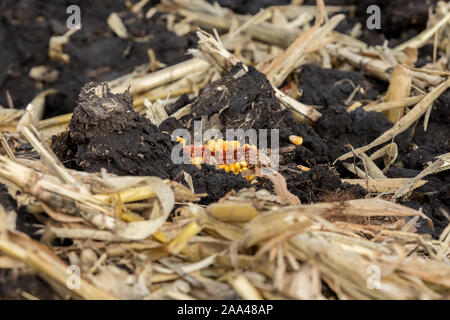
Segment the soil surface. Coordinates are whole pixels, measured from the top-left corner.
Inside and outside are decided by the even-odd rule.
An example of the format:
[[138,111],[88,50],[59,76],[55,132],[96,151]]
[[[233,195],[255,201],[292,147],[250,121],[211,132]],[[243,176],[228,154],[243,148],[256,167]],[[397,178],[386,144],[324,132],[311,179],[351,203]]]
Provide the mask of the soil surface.
[[[53,149],[66,166],[74,169],[97,172],[104,168],[109,172],[121,175],[152,175],[171,179],[185,183],[183,171],[189,173],[193,178],[195,190],[200,193],[207,192],[208,196],[201,203],[209,203],[217,200],[231,190],[238,190],[249,185],[242,176],[218,170],[210,166],[202,166],[201,170],[192,165],[175,165],[171,158],[172,147],[176,144],[171,141],[170,128],[186,128],[192,131],[194,120],[203,120],[206,129],[214,128],[222,130],[225,137],[225,129],[262,129],[266,130],[279,129],[280,147],[293,146],[289,141],[289,135],[298,135],[304,137],[305,142],[303,146],[295,147],[291,161],[286,168],[292,168],[283,172],[286,177],[288,189],[304,202],[315,202],[332,193],[346,192],[350,198],[361,198],[367,194],[362,188],[343,184],[337,172],[329,165],[332,158],[328,143],[333,138],[325,139],[319,136],[314,129],[307,124],[295,121],[290,111],[282,109],[266,77],[251,66],[246,73],[241,65],[234,67],[220,79],[206,86],[193,101],[182,97],[169,108],[172,112],[187,103],[191,103],[192,113],[178,121],[171,118],[165,122],[158,128],[146,118],[133,110],[131,97],[128,92],[121,94],[112,94],[106,84],[90,83],[85,86],[80,94],[69,128],[66,132],[54,138]],[[259,179],[258,188],[271,188],[270,184],[264,179]],[[303,172],[295,168],[300,164],[314,167],[308,172]],[[361,143],[379,134],[384,127],[374,126],[378,131],[366,137]],[[362,131],[348,136],[350,140],[355,137],[361,140]],[[349,128],[353,128],[351,115],[349,117],[350,124]],[[334,141],[343,149],[341,141]],[[342,115],[348,116],[344,108]],[[367,131],[366,125],[360,126]]]
[[[387,84],[357,72],[346,72],[309,65],[302,66],[293,77],[301,93],[300,102],[316,106],[323,116],[314,124],[296,121],[290,111],[282,108],[265,76],[252,67],[246,73],[238,64],[220,79],[207,85],[196,97],[182,96],[167,108],[168,115],[190,104],[193,113],[179,120],[170,117],[157,128],[150,120],[134,111],[130,93],[112,94],[104,82],[118,77],[149,61],[148,49],[153,49],[158,60],[169,65],[187,59],[186,49],[195,46],[195,36],[179,37],[167,30],[165,18],[158,13],[149,19],[131,13],[122,0],[89,1],[89,8],[81,1],[65,1],[51,0],[44,2],[2,0],[0,4],[0,41],[7,44],[0,53],[0,65],[6,72],[0,73],[0,105],[7,106],[6,90],[10,92],[15,107],[22,108],[44,88],[56,88],[58,93],[47,97],[46,117],[74,111],[68,130],[53,139],[52,149],[68,168],[97,173],[103,168],[118,175],[152,175],[186,184],[184,172],[192,175],[196,193],[209,193],[199,203],[206,204],[216,201],[229,192],[252,186],[242,177],[204,164],[201,169],[189,164],[176,165],[172,162],[171,153],[176,143],[171,135],[174,129],[185,128],[192,132],[194,121],[202,121],[203,129],[217,128],[225,135],[225,129],[279,129],[280,148],[292,148],[282,156],[280,171],[286,178],[288,189],[305,203],[363,198],[370,195],[361,187],[343,183],[342,178],[356,178],[339,163],[332,164],[337,157],[353,148],[368,144],[392,126],[383,114],[358,109],[348,113],[346,108],[357,100],[364,103],[375,99],[386,92]],[[362,26],[360,39],[372,45],[380,45],[387,39],[392,47],[416,35],[426,27],[429,4],[437,1],[381,0],[377,1],[329,0],[326,5],[356,5],[356,12],[337,27],[339,31],[347,33],[359,22]],[[414,177],[439,155],[450,152],[450,89],[433,104],[427,131],[423,129],[423,118],[394,140],[399,148],[398,158],[386,174],[389,178]],[[426,177],[428,183],[414,191],[408,199],[400,199],[400,203],[422,211],[433,220],[435,229],[431,230],[424,220],[419,220],[419,231],[437,237],[449,223],[444,213],[450,213],[450,178],[448,171]],[[17,275],[10,271],[0,270],[0,299],[23,299],[23,291],[40,298],[54,298],[53,290],[40,278],[31,273]],[[47,54],[50,36],[65,34],[66,7],[76,3],[81,7],[83,28],[72,36],[64,51],[70,58],[69,64],[51,61]],[[5,209],[18,211],[17,229],[37,239],[38,219],[19,207],[1,184],[0,201]],[[261,8],[291,2],[282,0],[253,1],[219,0],[220,4],[242,14],[255,13]],[[151,36],[146,41],[140,42],[118,38],[105,22],[111,12],[118,12],[133,37]],[[367,30],[367,5],[376,4],[381,8],[381,30]],[[38,81],[29,77],[31,67],[45,65],[59,73],[56,79]],[[431,61],[433,46],[427,45],[419,50],[418,67]],[[271,182],[260,177],[254,187],[274,191]],[[290,134],[303,137],[303,144],[295,147],[289,141]],[[158,1],[151,1],[144,8],[144,13]],[[299,166],[310,167],[310,171],[303,171]],[[316,2],[305,0],[305,5]]]
[[[330,166],[333,152],[328,145],[329,141],[321,137],[316,130],[305,122],[299,122],[294,119],[291,112],[281,107],[270,84],[264,75],[251,66],[247,72],[238,64],[220,79],[211,83],[201,90],[198,96],[191,101],[185,97],[181,97],[169,108],[171,112],[191,103],[192,113],[177,122],[173,119],[167,120],[171,125],[163,124],[167,127],[175,128],[181,125],[192,130],[194,121],[202,121],[205,129],[215,128],[221,131],[225,138],[226,129],[257,129],[268,129],[268,147],[270,147],[271,135],[269,131],[274,128],[279,130],[279,142],[280,148],[289,146],[294,148],[290,155],[280,154],[283,164],[280,169],[286,178],[288,189],[306,203],[316,202],[333,193],[347,193],[349,198],[360,198],[368,194],[361,188],[348,185],[342,183],[338,173]],[[304,141],[302,146],[295,146],[289,142],[289,135],[297,135],[303,137]],[[266,188],[272,191],[272,186],[270,182],[264,179],[258,179],[257,188]],[[312,167],[311,171],[305,172],[298,169],[297,164]],[[348,94],[337,89],[338,96],[333,96],[334,101]],[[367,140],[381,132],[383,126],[373,134],[362,139]],[[363,83],[364,77],[356,72],[354,77]],[[372,97],[376,97],[376,92],[370,88],[369,93]],[[323,88],[314,88],[319,92],[324,92]],[[362,132],[356,132],[353,136],[358,137]],[[352,119],[349,115],[349,120],[351,125]],[[367,130],[364,124],[360,126]],[[340,80],[345,77],[336,77]],[[348,115],[344,109],[343,114]],[[374,127],[378,128],[376,121]]]
[[0,300],[21,300],[35,298],[42,300],[49,300],[58,299],[58,297],[53,289],[49,286],[47,282],[43,280],[31,271],[24,271],[16,272],[13,270],[0,269]]
[[122,175],[158,176],[164,179],[172,179],[186,184],[183,171],[189,173],[193,178],[195,192],[208,194],[201,203],[208,203],[218,200],[231,190],[237,190],[250,186],[244,178],[214,168],[210,166],[204,166],[201,170],[190,164],[175,165],[171,158],[172,147],[177,143],[171,141],[171,137],[168,133],[161,131],[145,117],[134,111],[131,97],[128,91],[122,94],[112,94],[105,83],[89,83],[83,87],[67,131],[54,138],[53,149],[65,166],[82,171],[97,172],[104,168],[111,173]]
[[[411,38],[426,28],[426,24],[428,19],[428,10],[431,5],[435,5],[439,0],[350,0],[324,0],[325,4],[329,6],[355,6],[354,12],[341,12],[347,15],[346,19],[337,26],[336,30],[343,32],[349,32],[357,23],[361,23],[361,34],[359,39],[371,45],[381,45],[385,40],[389,40],[390,46],[394,46]],[[258,13],[260,9],[275,5],[285,5],[290,4],[290,0],[207,0],[212,3],[218,2],[221,6],[231,8],[235,13],[246,14],[254,14]],[[367,8],[372,5],[377,5],[380,9],[381,15],[380,19],[381,29],[377,29],[371,30],[367,28],[367,20],[372,14],[367,12]],[[303,5],[315,5],[317,0],[304,0]]]
[[[182,126],[192,130],[194,120],[202,121],[204,129],[213,128],[219,129],[225,137],[225,129],[280,129],[280,147],[291,145],[288,138],[292,134],[303,137],[303,145],[295,147],[286,164],[282,165],[280,169],[286,178],[289,190],[307,203],[342,197],[348,199],[364,198],[368,193],[362,188],[341,183],[341,178],[356,178],[339,163],[334,168],[332,164],[336,158],[350,150],[350,146],[356,148],[367,145],[393,126],[382,113],[374,112],[367,112],[360,108],[348,113],[346,108],[355,101],[366,102],[374,100],[387,89],[387,85],[377,80],[366,77],[358,72],[346,72],[330,69],[325,69],[312,65],[303,65],[298,74],[299,89],[302,93],[300,100],[306,104],[319,106],[322,116],[313,127],[305,122],[299,123],[293,118],[290,112],[281,108],[265,76],[252,67],[243,76],[241,67],[237,66],[219,80],[211,83],[201,90],[198,96],[190,101],[187,96],[181,97],[172,105],[167,108],[170,114],[188,104],[193,108],[191,114],[178,121],[171,118],[161,125],[169,132]],[[446,91],[433,106],[428,131],[423,132],[423,120],[394,139],[399,149],[399,156],[386,176],[391,178],[402,177],[413,177],[437,156],[449,152],[450,133],[448,129],[449,91]],[[441,210],[449,212],[448,197],[449,180],[448,174],[444,173],[425,178],[430,182],[415,191],[412,198],[401,203],[417,209],[421,207],[434,223],[436,229],[432,230],[421,220],[421,231],[438,236],[448,223]],[[255,186],[271,189],[271,184],[263,179],[259,179],[260,183]],[[300,165],[312,167],[311,171],[303,172],[296,167]],[[357,94],[351,97],[352,92],[359,86]]]
[[[0,269],[0,300],[7,300],[11,299],[15,300],[20,299],[25,299],[24,292],[41,299],[54,299],[55,295],[53,289],[43,280],[30,270],[16,270]],[[41,238],[34,233],[39,229],[35,226],[40,223],[35,217],[26,211],[24,207],[17,208],[17,204],[13,197],[9,194],[5,185],[0,184],[0,202],[6,212],[13,211],[17,212],[16,221],[16,229],[27,234],[36,239]]]
[[[0,53],[0,69],[7,71],[0,74],[0,105],[7,106],[6,91],[10,92],[15,108],[24,108],[42,89],[55,88],[58,92],[46,97],[46,117],[72,112],[78,95],[83,85],[90,81],[108,81],[130,72],[136,67],[149,62],[148,50],[153,48],[157,61],[170,65],[190,58],[185,53],[189,47],[195,46],[196,36],[189,34],[182,38],[167,30],[165,21],[159,13],[147,19],[130,12],[122,0],[96,0],[87,2],[79,0],[69,1],[49,0],[44,2],[27,0],[5,0],[0,2],[0,42],[7,44]],[[70,5],[80,6],[82,28],[70,37],[70,41],[65,45],[63,51],[71,57],[69,65],[48,59],[48,47],[50,38],[55,35],[62,35],[67,31],[66,22],[69,16],[65,10]],[[147,37],[146,41],[137,41],[122,39],[116,36],[106,22],[108,17],[113,12],[119,13],[129,32],[133,37]],[[57,74],[56,79],[46,80],[35,80],[29,76],[31,68],[44,65]],[[141,12],[145,13],[158,1],[150,1]]]
[[[304,137],[304,143],[299,156],[312,164],[321,164],[332,163],[339,156],[349,151],[349,147],[357,148],[366,145],[393,126],[382,113],[375,112],[366,112],[359,108],[352,112],[347,112],[345,102],[355,87],[359,85],[363,90],[353,97],[352,101],[361,101],[373,99],[386,90],[384,85],[357,72],[343,72],[310,65],[303,65],[298,75],[299,88],[302,92],[301,102],[321,106],[322,117],[317,121],[314,134]],[[448,129],[450,105],[450,90],[446,90],[434,104],[431,113],[427,132],[423,128],[423,119],[401,134],[394,139],[399,149],[399,155],[396,161],[386,175],[390,178],[401,178],[414,177],[422,170],[437,156],[450,152],[450,133]],[[442,173],[424,178],[430,182],[414,191],[412,198],[401,203],[416,209],[421,208],[434,222],[435,230],[431,230],[423,220],[420,231],[438,236],[449,223],[441,211],[450,212],[448,193],[450,179],[447,172]],[[342,178],[356,178],[337,162],[336,169]],[[321,145],[320,151],[315,147]]]
[[[382,45],[384,41],[388,40],[391,48],[413,37],[425,29],[427,24],[429,7],[436,4],[438,0],[362,0],[325,0],[326,5],[332,5],[345,6],[352,5],[356,7],[354,14],[347,14],[347,18],[337,26],[336,30],[345,33],[350,31],[357,23],[361,24],[361,33],[359,39],[371,45]],[[368,29],[367,24],[367,20],[372,14],[372,10],[369,14],[366,9],[372,5],[377,5],[380,9],[380,29]],[[303,3],[311,5],[315,4],[315,0],[307,0]]]

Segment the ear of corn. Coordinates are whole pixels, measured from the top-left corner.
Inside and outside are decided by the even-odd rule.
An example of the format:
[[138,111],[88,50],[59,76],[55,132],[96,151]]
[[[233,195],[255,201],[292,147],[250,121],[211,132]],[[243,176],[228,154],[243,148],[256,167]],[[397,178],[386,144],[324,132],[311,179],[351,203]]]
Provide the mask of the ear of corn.
[[[249,163],[256,163],[257,152],[257,148],[255,145],[245,144],[242,146],[239,141],[226,141],[222,139],[214,140],[215,139],[209,140],[206,144],[201,146],[187,145],[183,138],[177,137],[177,141],[184,145],[183,150],[190,155],[190,162],[200,168],[201,168],[201,164],[215,164],[218,168],[227,172],[232,172],[237,175],[242,172],[248,170]],[[291,135],[288,139],[294,144],[301,145],[303,141],[302,137]],[[252,181],[256,177],[247,175],[245,177],[247,181]],[[302,168],[303,171],[310,170],[306,166]]]

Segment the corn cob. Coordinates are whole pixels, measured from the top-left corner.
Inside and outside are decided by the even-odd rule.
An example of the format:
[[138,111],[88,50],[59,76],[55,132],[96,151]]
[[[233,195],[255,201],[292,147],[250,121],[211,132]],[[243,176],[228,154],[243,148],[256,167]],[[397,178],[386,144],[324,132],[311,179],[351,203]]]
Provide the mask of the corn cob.
[[[191,163],[200,168],[203,163],[214,165],[226,172],[232,172],[236,175],[249,169],[249,165],[258,163],[258,151],[256,146],[247,144],[241,145],[239,141],[226,141],[222,139],[208,141],[205,145],[198,146],[194,145],[186,145],[186,141],[182,137],[177,137],[177,141],[183,144],[183,149],[185,153],[189,154]],[[291,143],[298,146],[303,143],[303,138],[299,136],[291,135],[289,139]],[[309,171],[309,168],[300,165],[297,167],[303,171]],[[255,176],[246,176],[247,181],[252,181]],[[249,152],[253,150],[255,152]]]
[[[257,147],[253,145],[245,144],[242,147],[239,141],[225,141],[221,139],[208,141],[205,145],[200,146],[190,145],[186,145],[184,138],[177,137],[177,141],[183,144],[183,149],[185,153],[189,154],[191,163],[200,167],[202,163],[214,165],[226,172],[232,172],[237,175],[242,172],[248,170],[249,163],[252,164],[256,163],[257,157]],[[252,181],[255,176],[246,176],[247,181]]]

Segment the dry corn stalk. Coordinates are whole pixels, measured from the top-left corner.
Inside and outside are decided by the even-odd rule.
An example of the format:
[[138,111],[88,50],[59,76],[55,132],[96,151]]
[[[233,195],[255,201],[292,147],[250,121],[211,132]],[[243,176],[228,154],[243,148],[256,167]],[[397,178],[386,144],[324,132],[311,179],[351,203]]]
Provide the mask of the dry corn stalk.
[[440,155],[437,159],[426,168],[419,173],[416,177],[406,180],[399,190],[395,193],[394,198],[399,198],[412,191],[420,180],[421,179],[428,175],[437,173],[446,170],[450,169],[450,153]]
[[[86,193],[80,193],[80,187],[63,184],[54,176],[47,174],[41,174],[34,170],[7,158],[0,157],[1,164],[0,169],[0,176],[12,183],[25,192],[35,197],[44,205],[44,209],[49,208],[48,214],[52,217],[52,211],[70,215],[81,216],[84,220],[97,228],[108,230],[125,241],[148,238],[164,223],[172,210],[174,203],[174,193],[167,183],[156,177],[129,177],[128,180],[132,182],[129,186],[143,184],[145,189],[130,190],[123,194],[125,201],[138,200],[154,197],[155,193],[161,206],[153,206],[151,213],[152,218],[148,220],[140,219],[136,221],[127,223],[123,221],[123,214],[129,211],[116,211],[120,206],[115,209],[108,204],[113,200],[103,195],[97,196]],[[114,200],[116,191],[112,190],[110,195]],[[121,184],[115,184],[119,188]]]
[[[6,234],[0,234],[0,250],[9,256],[22,262],[34,269],[42,275],[54,280],[63,288],[71,288],[66,285],[70,284],[72,273],[66,271],[70,267],[45,246],[38,242],[31,239],[20,231]],[[93,285],[83,277],[81,277],[79,287],[69,289],[74,296],[86,299],[106,299],[111,300],[118,299],[109,293],[102,290]]]
[[[390,78],[389,73],[391,66],[377,57],[370,56],[366,56],[361,52],[353,50],[351,48],[333,45],[327,46],[327,48],[330,55],[338,59],[346,62],[353,66],[356,69],[360,69],[365,73],[382,80],[388,82]],[[427,74],[415,70],[412,74],[412,83],[423,90],[427,87],[439,85],[443,82],[444,78],[437,75]]]
[[[386,96],[386,100],[387,102],[399,100],[410,96],[411,88],[411,71],[401,65],[397,65],[394,69],[392,75],[390,84]],[[397,109],[392,109],[385,112],[386,117],[392,122],[395,123],[403,116],[404,112],[404,108],[395,108]]]
[[125,91],[129,87],[132,95],[146,91],[182,78],[194,72],[204,72],[210,68],[209,64],[203,60],[194,58],[149,74],[136,78],[134,78],[132,74],[122,78],[117,79],[109,84],[113,93],[120,93]]
[[290,73],[295,69],[299,67],[302,56],[306,50],[314,46],[318,40],[323,38],[334,29],[336,25],[346,17],[343,15],[337,15],[326,22],[324,26],[321,26],[326,17],[325,9],[323,1],[317,1],[317,12],[315,22],[313,26],[298,37],[281,56],[275,60],[266,68],[262,71],[267,75],[270,82],[276,87],[280,86]]
[[398,108],[404,109],[406,107],[412,106],[414,105],[424,98],[424,95],[419,95],[417,96],[404,98],[399,100],[394,100],[387,102],[383,102],[373,105],[369,105],[362,107],[366,111],[371,111],[382,112]]
[[[215,40],[210,34],[202,32],[197,32],[197,36],[199,37],[198,47],[200,51],[190,50],[195,55],[200,55],[210,63],[216,67],[219,71],[223,72],[227,70],[232,66],[236,64],[239,60],[224,48],[217,35]],[[293,111],[297,112],[313,121],[315,121],[322,115],[312,107],[307,106],[284,94],[275,87],[272,88],[275,90],[276,96],[283,106],[286,106]],[[244,69],[248,68],[244,63]]]
[[[368,191],[376,193],[394,193],[401,188],[400,187],[409,179],[405,178],[387,178],[385,179],[342,179],[342,181],[348,183],[353,184],[357,184],[365,188],[368,188]],[[419,180],[412,186],[414,190],[428,182],[424,180]]]
[[355,154],[361,153],[390,140],[407,129],[411,124],[422,116],[430,107],[435,100],[446,90],[450,87],[450,78],[440,85],[432,90],[429,94],[424,97],[413,109],[400,119],[392,128],[385,132],[379,137],[369,144],[363,147],[358,148],[339,157],[336,161],[342,161],[347,159],[351,157]]

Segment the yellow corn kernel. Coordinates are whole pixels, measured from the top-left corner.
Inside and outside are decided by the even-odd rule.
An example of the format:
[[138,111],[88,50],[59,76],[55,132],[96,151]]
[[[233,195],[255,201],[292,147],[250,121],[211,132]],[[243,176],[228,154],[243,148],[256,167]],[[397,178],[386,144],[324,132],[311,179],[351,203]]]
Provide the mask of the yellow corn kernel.
[[303,138],[299,136],[291,135],[289,137],[289,141],[293,144],[298,146],[302,144],[303,142]]
[[239,141],[226,141],[224,147],[224,151],[229,150],[233,150],[233,151],[237,149],[241,146]]
[[197,165],[199,165],[203,163],[204,162],[202,157],[192,157],[191,159],[191,163]]
[[214,152],[215,150],[215,146],[216,142],[215,140],[211,140],[209,141],[208,141],[206,145],[210,152]]
[[310,171],[310,168],[306,167],[307,166],[297,165],[297,169],[298,168],[303,171]]
[[247,167],[248,165],[247,161],[243,160],[239,162],[240,166],[243,167]]
[[232,170],[230,165],[226,164],[225,164],[218,165],[218,168],[224,170],[226,171],[224,172],[230,172]]
[[224,148],[224,141],[221,139],[220,139],[216,141],[214,149],[215,149],[215,152],[223,152]]
[[225,153],[227,149],[231,149],[232,147],[230,143],[230,141],[224,141],[223,144],[223,150]]

